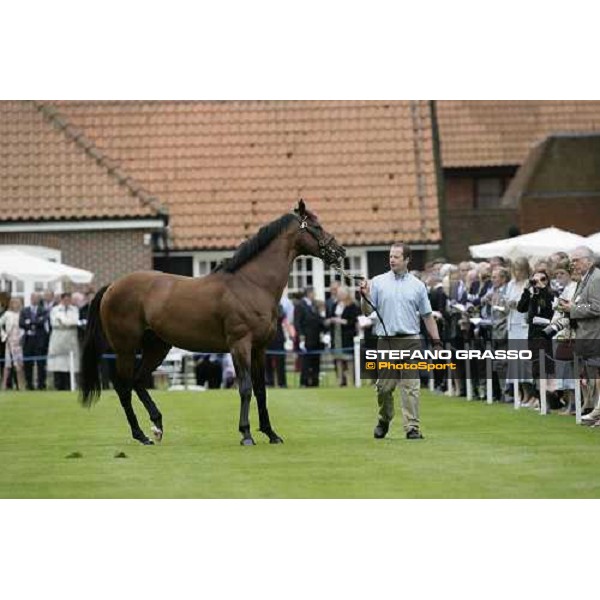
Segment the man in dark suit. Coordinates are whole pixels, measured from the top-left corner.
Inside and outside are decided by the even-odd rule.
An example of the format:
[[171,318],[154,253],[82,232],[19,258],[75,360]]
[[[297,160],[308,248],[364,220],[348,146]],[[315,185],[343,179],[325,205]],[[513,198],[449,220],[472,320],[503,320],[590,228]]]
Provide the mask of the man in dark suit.
[[26,385],[27,389],[34,390],[34,365],[37,365],[37,389],[46,389],[46,357],[48,346],[50,329],[49,324],[49,313],[43,303],[41,296],[34,292],[31,296],[31,304],[20,312],[19,326],[24,332],[23,350]]
[[[593,253],[589,248],[582,246],[571,251],[570,258],[574,271],[579,274],[580,280],[575,290],[572,301],[568,301],[561,298],[559,302],[559,309],[568,314],[571,321],[576,330],[576,340],[575,349],[577,353],[584,361],[587,379],[591,382],[600,378],[600,269],[595,267]],[[600,400],[593,411],[582,418],[582,422],[589,424],[600,424]]]
[[[432,310],[438,329],[439,339],[443,342],[449,341],[447,337],[446,324],[448,317],[447,307],[448,299],[442,283],[442,279],[439,275],[433,274],[428,279],[428,284],[429,290],[428,294]],[[445,371],[441,370],[434,370],[434,375],[435,389],[439,391],[445,391],[447,388]],[[434,364],[441,364],[442,361],[434,361]]]
[[320,335],[325,329],[324,319],[320,314],[316,305],[314,288],[307,287],[302,298],[295,309],[295,327],[300,338],[301,364],[301,375],[300,384],[307,387],[317,387],[319,384],[320,362],[321,357],[319,352],[323,347]]

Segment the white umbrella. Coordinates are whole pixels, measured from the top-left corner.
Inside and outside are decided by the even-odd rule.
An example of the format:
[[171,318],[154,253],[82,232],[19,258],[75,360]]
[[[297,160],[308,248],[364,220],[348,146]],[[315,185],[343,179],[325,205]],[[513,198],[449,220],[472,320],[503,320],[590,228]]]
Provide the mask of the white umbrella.
[[586,244],[591,250],[597,254],[600,254],[600,232],[591,235],[586,238]]
[[468,247],[473,258],[488,258],[499,256],[513,260],[519,257],[544,257],[559,251],[569,251],[578,246],[585,245],[589,242],[585,237],[554,227],[549,227],[538,231],[510,238]]
[[56,281],[70,281],[74,283],[82,284],[91,283],[94,274],[88,271],[49,261],[33,256],[17,250],[7,250],[5,251],[0,251],[0,277],[9,279],[32,280],[37,282],[46,283]]

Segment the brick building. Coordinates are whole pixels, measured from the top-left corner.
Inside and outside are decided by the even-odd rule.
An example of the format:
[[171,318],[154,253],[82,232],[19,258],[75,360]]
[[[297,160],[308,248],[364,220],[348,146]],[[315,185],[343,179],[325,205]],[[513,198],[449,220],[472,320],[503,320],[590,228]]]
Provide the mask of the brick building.
[[[436,156],[432,123],[432,103],[424,101],[369,102],[301,101],[163,102],[60,102],[0,103],[3,125],[11,136],[2,145],[2,152],[13,161],[1,175],[0,202],[2,209],[0,243],[38,243],[63,249],[63,259],[98,273],[99,284],[152,263],[158,268],[187,275],[203,275],[262,225],[288,211],[301,196],[348,251],[347,269],[356,273],[376,273],[386,269],[388,245],[397,240],[409,241],[416,249],[415,260],[422,263],[426,250],[438,248],[440,239]],[[333,276],[318,259],[299,258],[290,277],[291,292],[312,284],[323,297]],[[95,221],[103,230],[78,238],[73,235],[85,224],[90,228]],[[41,229],[60,226],[59,237]],[[39,163],[34,169],[25,166],[32,158]]]
[[587,236],[600,231],[600,134],[590,133],[586,134],[562,134],[550,136],[532,149],[502,198],[502,205],[518,211],[520,228],[524,231],[532,231],[560,223],[561,227],[577,234]]
[[[444,180],[444,192],[440,209],[444,251],[450,260],[460,260],[468,256],[468,246],[506,237],[511,227],[518,227],[522,234],[536,230],[538,221],[520,217],[521,204],[501,201],[518,169],[526,160],[531,149],[550,135],[561,132],[565,133],[600,132],[600,102],[594,101],[438,101],[436,105]],[[551,224],[568,229],[571,205],[553,208]],[[592,199],[577,201],[580,218],[587,220],[599,212]],[[539,199],[537,210],[548,210],[548,199]]]

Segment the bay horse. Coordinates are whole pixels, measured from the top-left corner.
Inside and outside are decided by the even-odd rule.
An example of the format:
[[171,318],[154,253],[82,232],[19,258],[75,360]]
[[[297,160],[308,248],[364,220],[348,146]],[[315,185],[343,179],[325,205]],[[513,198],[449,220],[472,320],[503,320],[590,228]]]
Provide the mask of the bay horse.
[[[321,258],[328,265],[338,266],[343,260],[345,252],[332,235],[323,229],[315,216],[301,199],[295,209],[260,229],[256,235],[242,244],[231,258],[224,261],[206,277],[194,278],[150,271],[129,274],[100,289],[91,303],[81,359],[81,385],[80,400],[84,406],[90,406],[102,393],[98,364],[107,341],[116,356],[116,371],[113,383],[127,418],[133,438],[146,445],[153,443],[141,429],[132,406],[132,390],[136,393],[149,414],[154,435],[160,441],[164,431],[161,413],[143,385],[144,380],[160,365],[172,346],[195,352],[231,352],[238,380],[241,403],[239,425],[242,446],[254,445],[249,419],[249,407],[253,390],[258,404],[259,429],[274,444],[284,442],[272,428],[267,407],[265,381],[265,350],[275,332],[280,298],[287,283],[292,263],[297,256],[309,255]],[[141,362],[136,369],[136,353],[141,350]]]

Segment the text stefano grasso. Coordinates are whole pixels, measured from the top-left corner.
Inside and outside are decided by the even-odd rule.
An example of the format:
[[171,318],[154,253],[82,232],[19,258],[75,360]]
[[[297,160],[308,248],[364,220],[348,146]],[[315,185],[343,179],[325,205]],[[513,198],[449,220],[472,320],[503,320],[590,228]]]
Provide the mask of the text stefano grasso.
[[531,350],[424,350],[383,350],[369,349],[365,351],[365,359],[370,361],[385,360],[449,360],[456,359],[460,360],[469,359],[515,360],[532,360],[533,354]]

